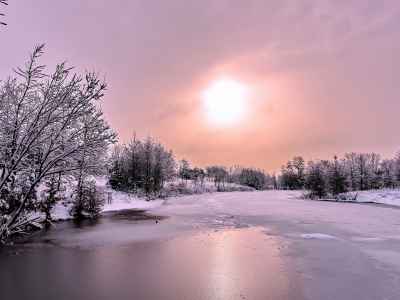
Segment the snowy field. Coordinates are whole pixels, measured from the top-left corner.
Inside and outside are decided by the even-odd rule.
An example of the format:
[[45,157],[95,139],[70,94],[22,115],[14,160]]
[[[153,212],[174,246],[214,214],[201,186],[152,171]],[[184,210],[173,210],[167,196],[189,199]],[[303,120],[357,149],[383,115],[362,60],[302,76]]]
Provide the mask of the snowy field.
[[[96,183],[104,189],[106,199],[109,192],[113,200],[111,204],[105,203],[103,210],[103,212],[123,210],[124,209],[142,209],[147,210],[161,205],[166,201],[162,199],[147,201],[143,198],[139,198],[127,193],[113,190],[106,186],[107,179],[99,179]],[[380,190],[356,191],[357,195],[356,202],[363,203],[373,203],[397,206],[400,206],[400,189],[378,189]],[[52,216],[54,220],[65,220],[70,219],[73,217],[68,213],[73,204],[65,204],[65,202],[58,202],[53,209]],[[300,198],[301,194],[299,191],[290,191],[288,197],[296,199]],[[216,190],[213,182],[205,181],[202,186]],[[187,183],[188,187],[194,187],[194,183],[189,180]],[[181,183],[181,180],[176,180],[171,183],[176,184]],[[288,191],[282,191],[283,194],[287,194]],[[247,193],[258,193],[256,191]],[[67,194],[68,196],[69,189],[67,189]]]

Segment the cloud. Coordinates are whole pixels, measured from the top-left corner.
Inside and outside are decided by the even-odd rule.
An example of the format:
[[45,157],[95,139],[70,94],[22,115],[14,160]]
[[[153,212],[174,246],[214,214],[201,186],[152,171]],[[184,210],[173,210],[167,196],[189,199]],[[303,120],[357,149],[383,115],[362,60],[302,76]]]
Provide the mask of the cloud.
[[[23,0],[10,5],[6,16],[9,26],[1,31],[3,44],[0,50],[0,78],[5,78],[17,64],[22,65],[35,45],[43,42],[47,43],[43,60],[51,68],[58,62],[66,60],[80,75],[87,69],[95,69],[107,74],[108,90],[102,104],[107,120],[120,135],[120,140],[128,140],[134,128],[143,136],[148,134],[161,137],[161,141],[174,150],[179,158],[188,158],[193,165],[210,163],[249,164],[277,171],[280,164],[296,155],[312,158],[318,153],[339,153],[356,149],[372,150],[392,156],[400,145],[393,139],[400,125],[398,97],[400,93],[400,62],[398,55],[400,48],[400,2],[392,0],[380,1],[308,0],[264,1],[252,0],[190,1],[182,0],[160,1],[96,1],[95,5],[89,0],[60,1],[42,0],[34,2]],[[251,110],[247,120],[229,128],[214,127],[206,122],[199,95],[213,82],[222,76],[229,76],[247,85],[254,93],[249,101]]]

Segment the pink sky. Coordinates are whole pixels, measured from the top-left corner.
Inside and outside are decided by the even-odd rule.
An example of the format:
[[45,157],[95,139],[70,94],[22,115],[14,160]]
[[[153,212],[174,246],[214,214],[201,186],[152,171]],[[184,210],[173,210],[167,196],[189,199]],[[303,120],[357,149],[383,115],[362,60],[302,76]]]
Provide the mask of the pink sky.
[[[177,159],[185,158],[194,166],[203,167],[210,164],[239,165],[261,167],[270,172],[279,171],[282,164],[300,154],[307,160],[318,158],[330,159],[335,154],[341,155],[349,151],[377,152],[386,158],[392,157],[400,147],[400,2],[396,0],[333,1],[274,1],[244,0],[240,1],[172,0],[165,1],[101,0],[73,0],[65,1],[43,0],[9,0],[9,6],[0,5],[1,20],[9,25],[0,27],[0,78],[5,79],[17,65],[22,66],[35,45],[46,42],[45,53],[41,60],[52,71],[56,63],[66,60],[81,75],[85,69],[95,69],[106,75],[108,89],[101,105],[109,123],[119,135],[120,142],[129,139],[135,129],[142,138],[150,135],[159,138],[163,145],[174,150]],[[209,86],[221,78],[230,78],[244,85],[249,92],[247,103],[248,112],[245,118],[228,126],[220,126],[210,122],[204,110],[202,95]]]

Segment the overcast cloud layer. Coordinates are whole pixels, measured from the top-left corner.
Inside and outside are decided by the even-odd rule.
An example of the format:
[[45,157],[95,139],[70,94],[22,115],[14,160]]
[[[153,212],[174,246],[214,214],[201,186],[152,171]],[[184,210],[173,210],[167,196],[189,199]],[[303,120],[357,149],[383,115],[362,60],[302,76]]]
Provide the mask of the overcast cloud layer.
[[[52,71],[57,62],[66,60],[80,75],[87,69],[95,69],[106,75],[108,89],[102,103],[106,118],[114,130],[119,133],[120,141],[128,140],[135,129],[143,138],[148,134],[157,137],[167,147],[173,149],[178,159],[187,158],[192,165],[202,166],[212,164],[259,166],[271,172],[279,170],[280,165],[300,154],[306,159],[326,158],[352,151],[376,152],[391,158],[400,147],[399,129],[400,125],[400,1],[266,1],[252,0],[240,1],[170,0],[166,1],[88,0],[53,1],[49,0],[8,0],[9,6],[0,5],[0,12],[6,15],[0,19],[9,25],[0,27],[0,78],[5,79],[17,65],[22,66],[36,44],[46,43],[45,53],[41,60]],[[249,90],[248,113],[242,121],[229,126],[220,126],[208,120],[202,102],[202,93],[216,80],[228,77],[246,85]]]

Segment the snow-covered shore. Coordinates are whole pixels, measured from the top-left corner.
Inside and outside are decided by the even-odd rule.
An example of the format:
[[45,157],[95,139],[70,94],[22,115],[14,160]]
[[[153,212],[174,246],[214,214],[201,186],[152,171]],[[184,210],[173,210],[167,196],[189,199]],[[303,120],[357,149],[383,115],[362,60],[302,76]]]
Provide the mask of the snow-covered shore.
[[[361,191],[357,191],[351,192],[353,198],[355,196],[355,200],[350,202],[363,203],[371,203],[382,204],[387,205],[400,206],[400,189],[393,189],[386,188],[382,189],[372,190]],[[338,200],[332,199],[315,199],[318,201],[336,201]],[[295,198],[301,198],[301,194],[295,196]]]
[[[107,179],[101,179],[97,180],[97,184],[102,187],[105,193],[106,199],[108,198],[108,194],[110,193],[112,200],[110,204],[106,202],[103,208],[102,212],[114,211],[128,209],[149,209],[162,204],[165,200],[159,199],[150,201],[146,201],[145,199],[136,197],[130,194],[123,192],[113,190],[106,186]],[[54,220],[66,220],[74,218],[68,213],[72,207],[71,203],[66,204],[64,201],[59,201],[55,206],[52,211],[51,215]]]
[[400,189],[389,189],[385,188],[387,189],[372,190],[366,191],[358,191],[357,194],[356,202],[368,202],[382,204],[398,206],[400,206]]
[[[127,193],[113,190],[106,185],[108,179],[97,180],[97,184],[103,188],[106,194],[110,193],[112,199],[112,203],[105,203],[102,212],[115,211],[127,209],[142,209],[146,210],[154,208],[163,204],[165,200],[159,199],[147,201],[143,198],[139,198]],[[400,206],[400,189],[380,189],[378,190],[357,191],[357,197],[355,202],[364,203],[373,203],[389,205]],[[66,204],[60,201],[54,206],[52,213],[52,218],[56,220],[65,220],[74,218],[69,214],[72,204]],[[212,187],[214,183],[210,182],[205,182],[204,185]],[[192,182],[188,182],[189,186],[194,184]],[[300,197],[300,193],[299,195],[294,198]]]
[[[107,178],[103,178],[99,179],[96,179],[96,184],[103,188],[106,200],[110,194],[112,200],[111,203],[106,202],[103,208],[102,212],[115,211],[127,209],[142,209],[147,210],[161,205],[166,201],[163,199],[158,199],[147,201],[146,199],[137,197],[131,194],[119,191],[116,191],[107,186]],[[53,220],[66,220],[74,218],[69,213],[72,207],[72,203],[67,203],[67,201],[59,201],[54,207],[51,213]],[[216,190],[213,182],[205,181],[202,186],[211,190]],[[195,184],[190,180],[184,183],[189,188],[195,188]],[[181,183],[181,180],[175,179],[168,184],[177,184]],[[66,194],[67,197],[73,192],[68,186]],[[37,190],[41,191],[43,188],[42,186]],[[241,186],[246,189],[250,189],[248,187]]]

